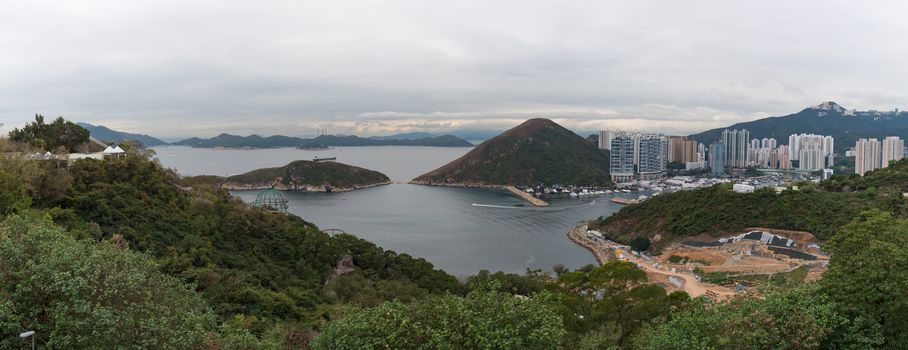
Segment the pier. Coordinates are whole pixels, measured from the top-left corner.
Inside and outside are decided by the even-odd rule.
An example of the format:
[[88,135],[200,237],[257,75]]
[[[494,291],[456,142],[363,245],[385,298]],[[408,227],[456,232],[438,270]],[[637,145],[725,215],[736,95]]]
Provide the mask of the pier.
[[550,204],[538,198],[537,198],[531,194],[509,185],[510,186],[505,186],[505,190],[506,189],[518,197],[525,200],[533,205],[537,207],[548,207]]

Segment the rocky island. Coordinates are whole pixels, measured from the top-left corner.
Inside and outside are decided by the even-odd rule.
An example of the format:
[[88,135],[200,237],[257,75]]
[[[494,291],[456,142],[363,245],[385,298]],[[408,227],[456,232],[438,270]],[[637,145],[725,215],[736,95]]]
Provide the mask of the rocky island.
[[342,192],[382,185],[390,184],[389,178],[380,172],[335,162],[318,162],[303,160],[298,160],[281,167],[257,169],[246,173],[217,179],[220,187],[232,190],[243,190],[273,188],[280,190],[290,190],[314,192]]

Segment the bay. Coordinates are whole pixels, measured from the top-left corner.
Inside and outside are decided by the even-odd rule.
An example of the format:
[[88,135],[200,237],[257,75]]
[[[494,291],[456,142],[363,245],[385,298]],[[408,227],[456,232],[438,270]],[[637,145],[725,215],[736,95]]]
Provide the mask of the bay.
[[[247,150],[224,150],[169,146],[154,148],[161,163],[186,175],[230,175],[265,167],[281,166],[294,160],[333,156],[340,162],[376,170],[387,174],[395,184],[342,193],[319,193],[283,192],[289,201],[289,212],[314,223],[323,229],[336,228],[373,242],[384,248],[422,258],[457,276],[473,275],[482,270],[522,273],[529,269],[550,270],[556,263],[575,268],[596,262],[590,253],[567,239],[566,234],[577,222],[615,212],[621,206],[608,200],[611,195],[578,199],[566,197],[549,199],[551,206],[547,208],[535,208],[504,191],[492,190],[436,187],[405,184],[409,179],[436,168],[466,153],[470,148],[414,147],[347,147],[316,151],[289,149]],[[232,193],[247,202],[253,201],[258,191],[233,191]]]

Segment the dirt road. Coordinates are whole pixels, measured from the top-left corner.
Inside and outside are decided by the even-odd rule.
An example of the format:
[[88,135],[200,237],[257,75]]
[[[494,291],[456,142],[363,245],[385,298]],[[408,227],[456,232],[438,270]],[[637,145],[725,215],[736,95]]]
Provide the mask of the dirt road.
[[682,272],[675,272],[659,269],[653,266],[641,258],[635,256],[624,246],[619,245],[607,240],[592,240],[587,235],[587,226],[583,224],[577,226],[568,233],[569,238],[576,243],[591,251],[600,264],[604,263],[608,260],[609,252],[618,249],[625,251],[624,257],[627,261],[632,262],[649,274],[653,274],[676,277],[683,280],[683,284],[680,289],[684,290],[692,297],[696,297],[704,295],[709,295],[714,298],[725,299],[735,296],[735,292],[729,288],[697,281],[696,277],[692,273]]

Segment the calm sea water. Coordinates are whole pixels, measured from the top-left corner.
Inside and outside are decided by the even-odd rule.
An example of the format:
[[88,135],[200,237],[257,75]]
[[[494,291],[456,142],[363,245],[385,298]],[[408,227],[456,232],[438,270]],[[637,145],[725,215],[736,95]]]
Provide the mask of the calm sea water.
[[[505,191],[432,187],[396,183],[391,185],[343,193],[312,193],[284,192],[289,201],[290,212],[316,224],[323,229],[337,228],[373,242],[385,248],[423,258],[452,274],[463,276],[475,274],[481,269],[521,273],[528,268],[549,270],[556,264],[578,267],[595,261],[590,253],[567,239],[566,234],[577,221],[614,213],[620,206],[610,202],[608,196],[579,199],[563,198],[550,200],[551,208],[534,208]],[[183,147],[157,147],[156,152],[162,164],[189,175],[231,175],[263,167],[280,166],[294,160],[337,155],[338,161],[383,172],[397,182],[403,182],[444,164],[466,153],[470,148],[413,147],[346,147],[323,151],[307,151],[291,149],[251,150],[218,150]],[[234,194],[246,201],[253,201],[257,191],[235,191]]]

